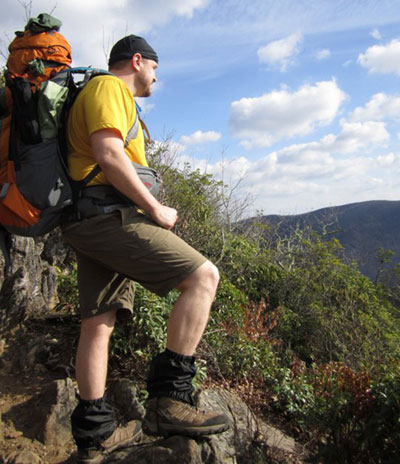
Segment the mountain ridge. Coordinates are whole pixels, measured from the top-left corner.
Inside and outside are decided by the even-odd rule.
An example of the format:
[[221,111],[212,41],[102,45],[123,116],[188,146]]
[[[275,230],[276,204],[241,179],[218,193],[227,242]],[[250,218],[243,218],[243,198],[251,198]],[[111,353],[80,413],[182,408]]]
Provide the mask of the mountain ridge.
[[382,265],[381,261],[378,256],[378,249],[391,250],[395,253],[390,265],[391,268],[400,261],[400,201],[382,200],[371,200],[318,209],[310,212],[293,215],[281,215],[273,214],[251,219],[245,222],[259,222],[276,227],[280,236],[286,236],[297,227],[301,229],[310,228],[320,234],[324,232],[330,237],[336,237],[344,248],[344,257],[347,262],[356,261],[361,272],[374,281]]

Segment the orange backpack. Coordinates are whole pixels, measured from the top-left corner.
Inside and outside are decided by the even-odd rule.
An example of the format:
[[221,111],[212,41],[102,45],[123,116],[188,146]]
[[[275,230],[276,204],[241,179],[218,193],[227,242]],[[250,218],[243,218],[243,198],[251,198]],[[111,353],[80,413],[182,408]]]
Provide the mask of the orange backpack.
[[16,31],[16,36],[9,46],[9,55],[7,63],[7,77],[11,80],[17,77],[29,79],[27,80],[38,89],[41,83],[48,80],[60,71],[68,67],[72,63],[71,49],[70,44],[58,31],[62,22],[44,13],[35,18],[31,18],[26,25],[24,32]]
[[[10,231],[20,235],[35,236],[46,232],[55,226],[57,218],[56,211],[64,207],[70,196],[67,174],[62,158],[54,157],[53,166],[55,172],[50,172],[47,164],[41,163],[52,151],[57,153],[56,140],[43,140],[40,130],[38,111],[38,104],[42,85],[62,70],[69,68],[72,59],[70,46],[65,38],[58,32],[61,22],[47,14],[43,14],[29,20],[23,32],[16,32],[16,36],[9,46],[9,55],[6,71],[6,87],[0,90],[0,224]],[[32,188],[35,182],[42,187],[43,192],[38,192],[38,188]],[[38,193],[33,196],[28,194],[29,189]]]

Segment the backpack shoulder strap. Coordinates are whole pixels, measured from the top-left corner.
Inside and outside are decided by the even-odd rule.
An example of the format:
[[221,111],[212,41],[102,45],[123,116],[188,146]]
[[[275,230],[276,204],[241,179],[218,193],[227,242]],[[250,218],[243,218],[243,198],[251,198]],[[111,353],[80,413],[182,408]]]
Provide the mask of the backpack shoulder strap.
[[7,101],[6,88],[7,87],[2,87],[4,88],[0,88],[0,118],[6,117],[10,112],[10,109]]
[[127,135],[125,139],[124,146],[126,148],[131,140],[135,139],[137,137],[139,130],[140,123],[138,114],[138,110],[136,107],[136,113],[135,120],[133,124],[129,130]]
[[135,120],[132,126],[129,130],[127,136],[125,140],[124,147],[126,148],[131,140],[136,138],[138,134],[139,130],[140,125],[141,126],[144,133],[145,139],[146,142],[150,141],[151,137],[148,129],[146,125],[142,119],[141,119],[139,114],[141,110],[140,106],[135,102],[136,106],[136,113]]
[[[124,147],[126,148],[131,140],[136,138],[137,134],[138,134],[140,121],[139,119],[138,112],[136,112],[136,115],[134,123],[130,129],[129,130],[126,138],[124,143]],[[88,184],[102,171],[100,166],[97,163],[94,168],[92,170],[85,178],[80,181],[80,186],[81,184],[83,188],[84,187]]]
[[147,127],[147,126],[143,120],[139,118],[140,123],[142,127],[142,129],[144,133],[145,140],[146,142],[150,142],[151,140],[150,132],[149,131]]

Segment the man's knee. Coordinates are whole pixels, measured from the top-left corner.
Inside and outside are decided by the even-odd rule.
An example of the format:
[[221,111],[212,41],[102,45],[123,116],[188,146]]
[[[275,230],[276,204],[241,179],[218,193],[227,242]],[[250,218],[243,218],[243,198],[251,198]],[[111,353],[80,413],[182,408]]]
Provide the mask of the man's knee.
[[207,269],[206,271],[211,284],[215,289],[216,290],[219,283],[220,277],[219,271],[217,267],[212,263],[208,261],[204,264],[208,264]]
[[179,290],[184,290],[188,288],[198,287],[202,287],[207,289],[212,292],[216,291],[220,278],[218,269],[214,264],[209,261],[206,261],[182,282],[178,287]]

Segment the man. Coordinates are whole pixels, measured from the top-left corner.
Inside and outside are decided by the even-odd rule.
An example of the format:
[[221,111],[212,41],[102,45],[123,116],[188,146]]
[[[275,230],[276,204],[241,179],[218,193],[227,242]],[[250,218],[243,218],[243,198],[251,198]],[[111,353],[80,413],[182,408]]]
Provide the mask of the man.
[[[71,110],[68,123],[69,169],[74,180],[84,179],[98,164],[102,170],[83,191],[77,206],[81,220],[72,220],[63,226],[64,237],[76,251],[78,264],[78,280],[82,321],[76,360],[76,377],[79,389],[79,403],[71,418],[73,435],[78,447],[78,461],[84,463],[101,463],[103,453],[132,444],[141,438],[140,422],[132,421],[125,427],[117,428],[113,410],[104,399],[107,372],[108,344],[117,317],[132,312],[135,281],[161,296],[176,288],[181,292],[174,305],[168,322],[167,349],[152,360],[147,385],[149,400],[144,425],[148,433],[165,436],[177,433],[198,436],[221,432],[229,427],[227,416],[214,412],[200,412],[193,407],[192,382],[196,370],[193,355],[207,323],[210,309],[217,288],[219,277],[216,267],[200,254],[170,231],[178,219],[177,211],[158,202],[139,178],[132,161],[146,166],[143,131],[140,127],[135,139],[127,140],[127,136],[136,119],[135,97],[149,97],[156,79],[158,58],[156,53],[142,37],[130,35],[117,42],[112,49],[109,60],[109,69],[112,74],[94,77],[81,92]],[[132,203],[124,204],[114,189],[123,194]]]

